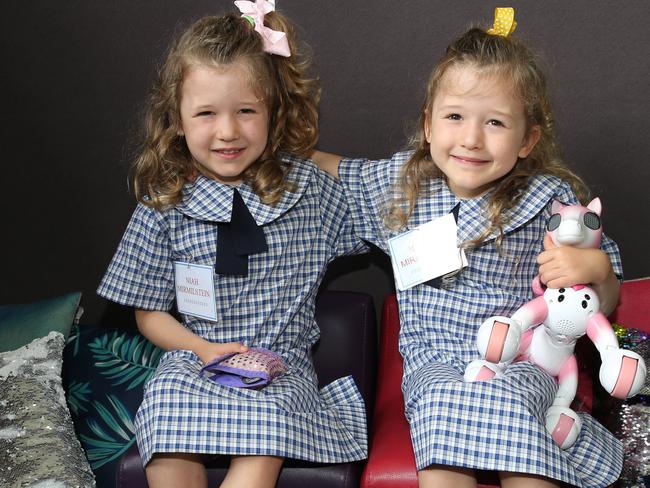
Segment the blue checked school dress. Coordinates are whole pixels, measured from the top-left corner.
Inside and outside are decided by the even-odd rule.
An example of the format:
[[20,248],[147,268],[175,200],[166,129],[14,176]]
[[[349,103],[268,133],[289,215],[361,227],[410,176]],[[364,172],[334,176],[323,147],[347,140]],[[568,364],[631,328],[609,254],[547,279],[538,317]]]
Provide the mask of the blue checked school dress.
[[[261,390],[223,386],[199,375],[202,364],[197,355],[188,350],[173,350],[164,354],[154,376],[145,387],[144,397],[135,419],[138,446],[145,466],[154,453],[177,452],[233,455],[270,455],[318,462],[337,463],[363,459],[367,456],[366,420],[363,400],[351,377],[340,378],[319,390],[310,352],[320,333],[314,319],[316,294],[327,265],[334,257],[363,250],[364,246],[352,233],[341,185],[307,161],[284,156],[291,168],[286,178],[295,184],[295,192],[286,192],[277,206],[266,206],[246,183],[238,186],[237,190],[257,224],[262,227],[268,251],[248,256],[248,276],[215,275],[217,322],[182,314],[182,322],[190,330],[208,340],[216,342],[239,341],[247,345],[266,348],[280,354],[289,365],[289,371]],[[142,204],[138,205],[98,290],[102,297],[143,310],[171,310],[174,300],[174,261],[214,266],[217,250],[217,223],[230,221],[234,187],[200,177],[183,189],[183,201],[168,211],[156,211]]]
[[[422,284],[398,293],[401,326],[400,351],[404,359],[403,395],[418,470],[437,464],[469,468],[527,473],[549,477],[577,486],[602,487],[616,481],[622,466],[622,447],[619,441],[589,415],[581,414],[584,427],[576,443],[570,450],[562,451],[547,432],[544,423],[545,413],[553,401],[557,386],[550,375],[526,361],[510,365],[504,378],[469,383],[463,382],[463,373],[468,362],[479,357],[475,344],[477,330],[484,320],[495,315],[509,316],[532,297],[531,283],[537,272],[536,258],[543,249],[543,238],[552,200],[557,199],[565,203],[578,203],[569,185],[552,176],[531,177],[527,190],[510,214],[503,243],[503,257],[498,254],[493,237],[476,249],[467,251],[468,266],[453,278],[438,284]],[[388,252],[387,240],[406,230],[390,231],[382,224],[387,202],[394,198],[401,168],[411,153],[397,153],[389,161],[343,160],[339,169],[357,235]],[[427,194],[419,199],[407,226],[411,229],[448,213],[458,205],[458,244],[478,237],[486,225],[484,209],[490,194],[467,200],[457,198],[442,179],[432,179],[425,190]],[[602,248],[609,254],[616,273],[620,276],[621,266],[617,245],[604,236]]]

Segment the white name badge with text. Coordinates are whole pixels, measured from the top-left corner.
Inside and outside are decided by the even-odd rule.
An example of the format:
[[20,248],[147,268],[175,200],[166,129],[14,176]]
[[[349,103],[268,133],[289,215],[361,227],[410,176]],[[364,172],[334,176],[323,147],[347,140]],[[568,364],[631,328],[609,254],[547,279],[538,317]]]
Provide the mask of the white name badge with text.
[[202,265],[184,262],[175,262],[175,288],[177,307],[180,313],[191,315],[215,321],[217,320],[216,305],[214,293],[214,271],[212,266]]
[[467,265],[467,261],[464,251],[457,246],[457,226],[453,214],[450,213],[393,238],[388,241],[393,269],[398,289],[402,291],[427,281],[456,271]]

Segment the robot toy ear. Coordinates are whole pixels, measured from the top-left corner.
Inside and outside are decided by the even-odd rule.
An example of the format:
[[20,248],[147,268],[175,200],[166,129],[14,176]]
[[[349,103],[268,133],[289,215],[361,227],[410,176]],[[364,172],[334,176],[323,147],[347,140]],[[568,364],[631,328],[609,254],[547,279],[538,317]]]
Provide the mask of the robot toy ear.
[[551,208],[551,211],[553,214],[558,213],[565,207],[567,206],[557,200],[553,200]]
[[587,206],[587,208],[595,213],[599,216],[601,215],[602,211],[602,205],[601,200],[597,197],[592,200]]

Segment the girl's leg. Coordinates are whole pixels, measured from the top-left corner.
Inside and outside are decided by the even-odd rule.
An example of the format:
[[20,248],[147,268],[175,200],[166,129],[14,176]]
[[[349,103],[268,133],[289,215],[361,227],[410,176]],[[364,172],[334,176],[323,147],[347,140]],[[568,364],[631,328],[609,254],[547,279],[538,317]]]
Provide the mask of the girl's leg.
[[501,488],[558,488],[562,485],[558,482],[549,478],[545,477],[528,474],[507,472],[500,472],[499,475],[501,482]]
[[453,488],[475,488],[477,484],[474,471],[470,469],[460,468],[442,465],[433,465],[418,472],[418,482],[420,488],[442,488],[446,487]]
[[196,488],[207,488],[207,476],[205,468],[203,464],[203,457],[197,454],[177,453],[163,453],[154,455],[152,459],[147,465],[145,470],[148,483],[150,488],[175,488],[179,487]]
[[226,477],[221,485],[221,488],[237,488],[241,487],[260,488],[271,488],[275,487],[284,458],[269,456],[233,456]]

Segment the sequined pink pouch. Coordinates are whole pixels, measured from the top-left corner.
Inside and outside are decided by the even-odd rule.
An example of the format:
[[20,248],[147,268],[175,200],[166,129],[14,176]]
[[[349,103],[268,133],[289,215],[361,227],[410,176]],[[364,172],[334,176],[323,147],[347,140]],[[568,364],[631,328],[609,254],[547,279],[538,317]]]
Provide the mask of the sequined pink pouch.
[[287,370],[287,365],[280,355],[263,348],[250,348],[246,353],[235,353],[219,356],[204,366],[201,370],[201,375],[206,375],[212,380],[222,385],[245,388],[262,388]]

